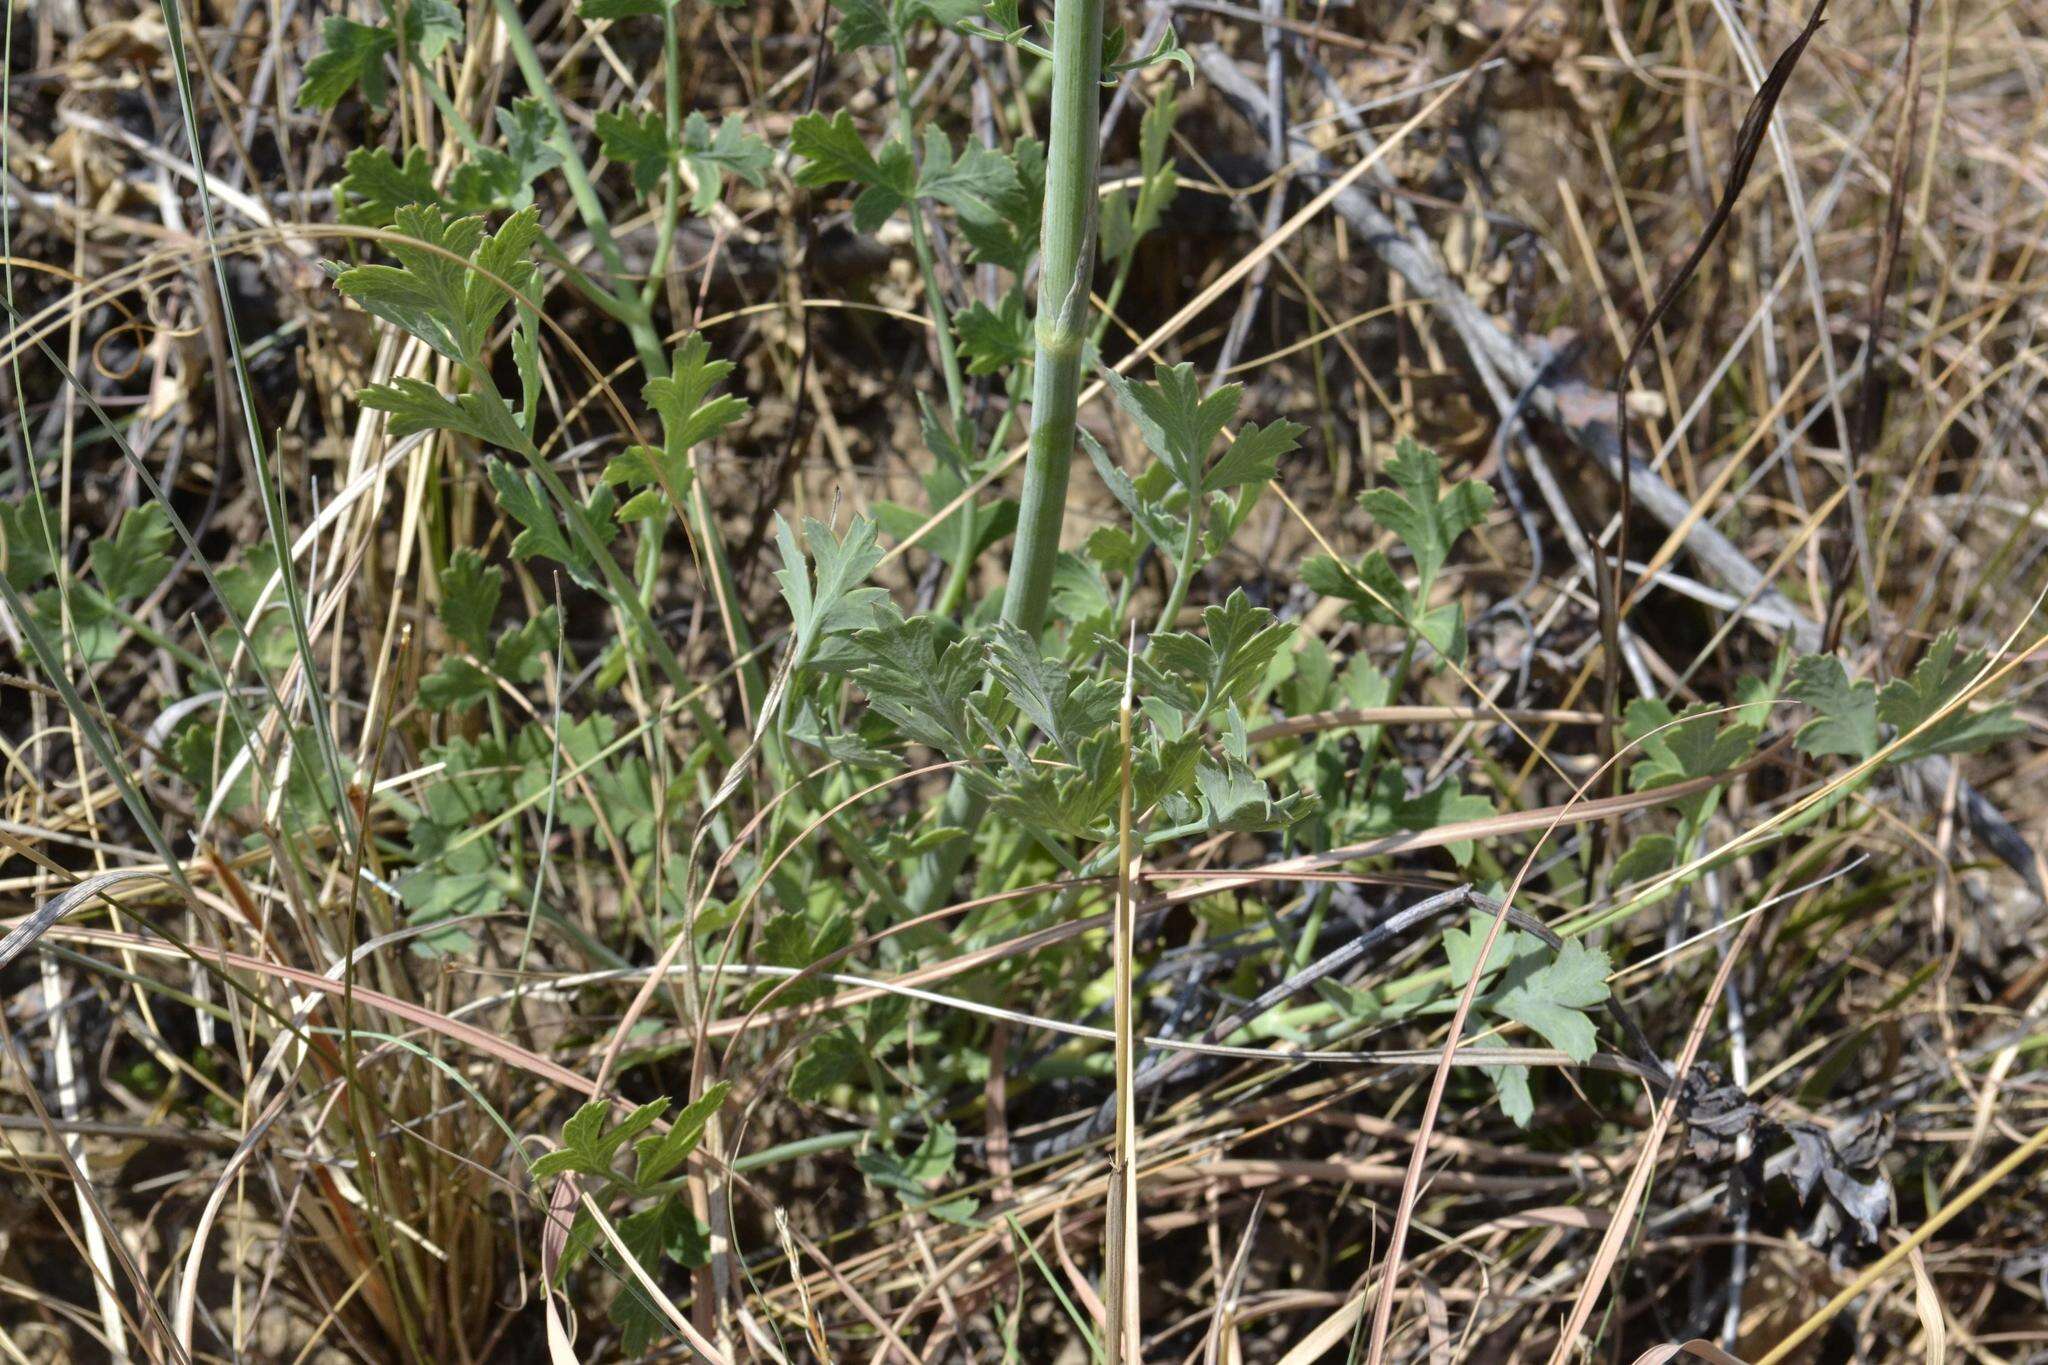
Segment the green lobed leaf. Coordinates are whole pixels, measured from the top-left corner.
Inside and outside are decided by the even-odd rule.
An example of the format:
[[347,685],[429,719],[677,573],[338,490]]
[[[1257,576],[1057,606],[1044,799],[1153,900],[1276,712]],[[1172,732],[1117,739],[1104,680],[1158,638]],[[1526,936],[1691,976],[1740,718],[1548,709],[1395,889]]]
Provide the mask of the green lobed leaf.
[[1104,485],[1132,518],[1135,524],[1154,544],[1176,548],[1185,537],[1185,522],[1171,513],[1159,499],[1149,496],[1118,466],[1095,438],[1084,429],[1077,433]]
[[825,187],[849,181],[868,186],[888,185],[905,200],[914,188],[914,178],[904,178],[907,163],[887,171],[869,150],[850,114],[842,110],[829,117],[813,112],[799,117],[791,127],[790,149],[800,162],[794,177],[798,186]]
[[1079,678],[1062,662],[1044,657],[1035,642],[1005,621],[995,625],[988,639],[988,664],[991,674],[1006,690],[1010,700],[1027,719],[1071,760],[1078,760],[1083,742],[1096,735],[1116,717],[1122,684],[1108,677]]
[[667,1133],[640,1138],[635,1145],[636,1159],[634,1183],[643,1188],[662,1179],[679,1167],[696,1149],[708,1124],[730,1093],[731,1083],[722,1081],[710,1085],[703,1095],[685,1107],[676,1117]]
[[[1643,755],[1630,769],[1631,785],[1637,792],[1727,772],[1749,755],[1759,734],[1757,728],[1738,720],[1720,727],[1714,708],[1697,704],[1674,716],[1667,704],[1656,698],[1640,698],[1630,703],[1624,715],[1624,733],[1629,739],[1640,741],[1637,751]],[[1675,803],[1685,819],[1697,826],[1718,800],[1718,786]]]
[[1183,488],[1200,491],[1208,455],[1221,431],[1235,417],[1242,394],[1241,385],[1224,385],[1204,398],[1191,362],[1173,366],[1156,364],[1154,382],[1133,382],[1111,371],[1102,372],[1120,407],[1134,420],[1147,446]]
[[[762,928],[755,945],[756,956],[769,965],[797,969],[806,968],[845,948],[853,939],[854,927],[851,918],[842,911],[832,912],[817,922],[801,911],[790,911],[774,915]],[[785,979],[764,982],[750,994],[750,1004],[773,992],[779,1005],[795,1005],[819,998],[833,989],[828,984],[813,980],[792,985]]]
[[62,545],[57,518],[38,489],[31,488],[21,499],[0,503],[0,573],[4,573],[7,583],[18,590],[25,590],[53,572],[55,567],[54,555]]
[[151,501],[126,511],[113,537],[93,541],[89,553],[90,567],[102,590],[114,603],[134,602],[156,588],[170,572],[175,538],[168,514],[161,505]]
[[736,114],[725,116],[714,133],[702,113],[692,112],[685,120],[681,153],[698,181],[692,201],[693,212],[706,214],[720,198],[726,176],[737,178],[757,188],[765,186],[767,172],[773,161],[773,151],[764,139],[748,131],[742,118]]
[[301,107],[331,109],[350,92],[359,88],[367,104],[380,107],[388,97],[389,83],[383,60],[397,49],[397,36],[387,27],[366,25],[337,15],[324,20],[322,50],[307,63],[296,101]]
[[875,626],[856,632],[852,640],[859,656],[850,678],[868,694],[870,704],[908,738],[951,758],[967,758],[976,748],[969,700],[981,685],[984,675],[982,645],[972,638],[943,642],[932,616],[904,617],[891,607],[877,612]]
[[1228,758],[1221,765],[1204,760],[1198,764],[1195,775],[1209,829],[1237,832],[1262,832],[1284,829],[1306,814],[1306,801],[1298,793],[1276,801],[1266,783],[1239,758]]
[[450,0],[404,0],[404,21],[399,32],[405,47],[423,61],[431,63],[448,47],[463,38],[465,30],[462,14]]
[[952,1174],[957,1152],[957,1136],[952,1125],[940,1121],[933,1124],[919,1144],[908,1156],[901,1157],[881,1146],[871,1146],[857,1157],[856,1164],[876,1187],[890,1190],[909,1202],[922,1203],[930,1193],[930,1187]]
[[[653,1280],[663,1258],[698,1267],[709,1261],[709,1233],[682,1197],[672,1196],[619,1220],[616,1228],[620,1241]],[[638,1359],[673,1331],[667,1315],[649,1300],[638,1278],[625,1273],[609,1309],[609,1318],[620,1329],[622,1350],[626,1359]]]
[[408,149],[401,165],[386,148],[354,147],[344,160],[344,174],[337,188],[342,222],[375,227],[390,225],[399,209],[413,205],[442,206],[446,201],[433,182],[431,161],[424,150],[416,145]]
[[1974,752],[2023,732],[2025,726],[2013,716],[2010,704],[1973,712],[1961,700],[1985,666],[1986,656],[1979,652],[1958,654],[1958,633],[1952,629],[1940,635],[1908,676],[1890,681],[1877,696],[1877,717],[1908,739],[1897,750],[1893,761],[1900,762],[1931,754]]
[[1425,600],[1454,542],[1468,530],[1480,524],[1494,499],[1489,485],[1466,479],[1440,494],[1441,463],[1434,452],[1403,437],[1386,469],[1396,486],[1370,489],[1359,500],[1376,521],[1402,538],[1414,561],[1419,581],[1414,598]]
[[659,112],[650,111],[643,114],[600,112],[593,117],[601,151],[607,157],[628,167],[636,190],[643,196],[650,194],[660,183],[674,162],[678,151],[668,140],[664,118]]
[[811,1041],[790,1072],[789,1093],[798,1100],[812,1103],[824,1101],[840,1086],[860,1077],[864,1072],[863,1050],[859,1041],[846,1029],[835,1029]]
[[924,132],[923,163],[918,172],[915,195],[947,204],[963,215],[985,219],[999,214],[998,206],[1019,188],[1018,170],[1008,156],[970,139],[956,160],[948,136],[935,125],[927,124]]
[[860,628],[872,620],[873,605],[885,596],[880,589],[860,586],[882,557],[872,522],[854,517],[842,539],[828,525],[811,517],[804,519],[804,534],[811,553],[808,561],[786,521],[778,513],[774,520],[775,536],[784,564],[775,574],[792,614],[795,666],[803,666],[827,636]]
[[480,656],[486,652],[488,636],[502,594],[503,572],[495,566],[486,565],[476,550],[465,547],[455,552],[441,577],[439,617],[451,634]]
[[390,435],[401,437],[429,430],[444,430],[467,435],[484,443],[514,451],[530,450],[531,444],[509,407],[495,391],[464,393],[451,401],[425,380],[400,376],[387,384],[366,386],[357,395],[363,407],[388,413]]
[[540,234],[537,211],[532,206],[510,216],[495,233],[486,234],[484,222],[476,217],[449,219],[438,208],[416,204],[396,209],[393,223],[400,236],[384,244],[400,264],[358,266],[337,276],[338,288],[361,307],[426,343],[440,354],[477,372],[484,368],[486,344],[513,290],[530,299],[537,294],[538,273],[529,256]]
[[1030,314],[1020,288],[1011,288],[993,309],[980,300],[955,314],[954,323],[959,339],[959,349],[967,361],[967,373],[976,376],[1000,373],[1033,358],[1034,338]]
[[1298,448],[1298,438],[1307,428],[1291,421],[1279,420],[1262,427],[1247,425],[1239,433],[1225,452],[1203,475],[1201,489],[1206,493],[1246,484],[1264,483],[1276,477],[1280,457]]
[[669,376],[649,381],[642,393],[663,423],[665,450],[676,456],[718,435],[750,410],[748,400],[732,395],[712,395],[712,391],[734,371],[730,361],[711,359],[709,341],[700,332],[686,335],[673,352]]
[[627,1142],[649,1129],[666,1111],[670,1103],[664,1097],[639,1106],[616,1123],[609,1122],[613,1106],[606,1100],[592,1100],[580,1108],[564,1125],[561,1146],[534,1161],[529,1171],[536,1181],[572,1171],[601,1178],[611,1178],[614,1161]]
[[832,6],[842,15],[832,34],[833,45],[839,51],[850,52],[866,46],[886,46],[892,44],[900,31],[892,5],[886,0],[832,0]]
[[1606,978],[1610,968],[1606,954],[1577,940],[1567,940],[1557,952],[1553,960],[1516,980],[1510,972],[1511,984],[1491,1001],[1491,1008],[1503,1017],[1525,1024],[1578,1063],[1591,1059],[1597,1047],[1597,1030],[1585,1011],[1606,1001],[1609,993]]
[[1879,744],[1877,688],[1868,681],[1851,682],[1840,660],[1828,655],[1801,656],[1792,666],[1789,693],[1816,713],[1797,733],[1795,741],[1800,750],[1812,756],[1844,755],[1861,760],[1873,755]]
[[1154,635],[1140,663],[1149,684],[1190,712],[1221,708],[1231,702],[1242,704],[1263,679],[1275,656],[1294,632],[1292,623],[1279,622],[1268,608],[1254,607],[1242,589],[1235,589],[1224,604],[1207,606],[1202,613],[1204,633],[1162,632]]
[[[577,581],[595,589],[602,583],[597,567],[583,550],[580,541],[563,526],[534,473],[516,470],[502,460],[492,459],[486,463],[486,476],[498,495],[501,508],[523,528],[512,542],[512,553],[519,558],[546,557],[563,565]],[[614,502],[610,488],[599,487],[581,511],[597,541],[607,544],[618,532],[611,518]]]
[[[1493,813],[1493,804],[1484,796],[1464,793],[1460,780],[1453,776],[1411,797],[1399,772],[1390,766],[1375,772],[1364,803],[1351,811],[1345,825],[1351,836],[1373,837],[1407,831],[1425,831],[1463,820],[1482,818]],[[1457,864],[1466,865],[1474,852],[1474,844],[1469,839],[1445,846]]]
[[1015,173],[1015,184],[989,200],[988,214],[963,213],[957,226],[968,242],[975,262],[993,264],[1020,276],[1026,273],[1037,250],[1045,195],[1045,154],[1042,142],[1024,137],[1013,144],[1010,157]]

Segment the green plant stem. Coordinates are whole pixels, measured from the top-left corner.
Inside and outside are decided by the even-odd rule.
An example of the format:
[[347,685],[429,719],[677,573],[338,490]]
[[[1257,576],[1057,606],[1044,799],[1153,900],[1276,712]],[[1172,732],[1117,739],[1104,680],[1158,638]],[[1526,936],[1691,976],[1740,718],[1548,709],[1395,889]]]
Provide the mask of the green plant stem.
[[[578,211],[607,266],[622,285],[626,270],[605,212],[547,78],[547,74],[513,0],[496,0],[496,8],[515,60],[534,95],[544,103],[556,128],[563,173]],[[704,559],[703,570],[711,585],[737,658],[752,652],[753,639],[739,611],[735,575],[699,478],[681,496],[683,512]],[[648,304],[636,290],[603,290],[612,306],[607,309],[627,327],[647,379],[662,378],[669,374],[668,357]],[[758,716],[767,685],[757,664],[750,661],[741,669],[740,680],[749,711]],[[646,617],[655,580],[650,574],[639,583],[641,617]],[[648,526],[646,535],[658,539],[665,523]]]
[[[972,569],[978,525],[974,507],[964,507],[956,514],[961,520],[959,533],[956,538],[956,553],[934,607],[939,615],[949,619],[956,616],[964,596]],[[986,447],[990,450],[999,450],[1006,441],[1015,414],[1017,393],[1013,384],[1010,394],[1011,403],[1001,415]],[[958,471],[963,488],[972,480],[973,470],[964,468]]]
[[680,106],[680,46],[674,7],[664,6],[662,12],[664,47],[664,120],[671,157],[664,180],[664,194],[653,260],[640,296],[643,308],[651,309],[666,274],[680,215],[680,149],[682,142],[682,122]]
[[[573,200],[599,252],[616,278],[622,279],[627,273],[604,209],[573,139],[547,74],[514,0],[496,0],[496,9],[513,56],[531,93],[544,104],[555,126],[563,159],[561,167]],[[654,355],[660,356],[659,338],[655,338]],[[641,338],[636,334],[636,347],[640,347]]]
[[1196,573],[1201,544],[1205,506],[1204,495],[1197,491],[1190,493],[1187,531],[1173,580],[1154,633],[1172,631],[1185,603],[1191,582]]
[[[913,195],[907,207],[915,252],[933,322],[941,368],[948,394],[949,411],[956,426],[965,416],[965,382],[957,354],[949,313],[940,287],[921,202]],[[899,31],[892,42],[899,96],[897,103],[899,134],[907,148],[914,154],[918,148],[907,53]]]
[[1041,629],[1061,532],[1074,445],[1095,246],[1100,110],[1099,68],[1103,12],[1102,0],[1059,0],[1055,8],[1052,104],[1041,251],[1041,278],[1035,329],[1035,360],[1031,434],[1018,532],[1003,609],[1004,620],[1035,637]]
[[[1057,0],[1054,13],[1053,87],[1041,249],[1031,430],[1022,503],[1002,611],[1002,619],[1035,640],[1042,630],[1062,529],[1074,444],[1095,249],[1099,145],[1102,0]],[[914,913],[926,913],[942,904],[962,868],[974,840],[952,840],[918,862],[905,899]],[[973,831],[983,803],[957,777],[947,795],[940,823]]]

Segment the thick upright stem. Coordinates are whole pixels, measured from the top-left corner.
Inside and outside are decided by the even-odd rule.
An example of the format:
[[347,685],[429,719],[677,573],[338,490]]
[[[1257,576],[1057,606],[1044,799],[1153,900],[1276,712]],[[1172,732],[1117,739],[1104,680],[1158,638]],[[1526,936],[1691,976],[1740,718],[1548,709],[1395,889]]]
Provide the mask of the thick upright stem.
[[[1076,415],[1087,332],[1089,292],[1095,262],[1103,0],[1055,0],[1052,101],[1043,225],[1031,429],[1023,498],[1001,616],[1034,639],[1042,629],[1060,540],[1076,432]],[[943,904],[965,861],[973,840],[951,840],[919,862],[904,900],[913,913],[923,914]],[[940,818],[943,824],[970,830],[978,823],[980,801],[963,781],[954,781]]]
[[1036,355],[1030,444],[1018,530],[1003,608],[1003,619],[1034,636],[1042,627],[1063,521],[1074,444],[1096,230],[1103,0],[1056,0],[1054,26],[1052,106],[1041,251],[1041,274],[1036,326]]

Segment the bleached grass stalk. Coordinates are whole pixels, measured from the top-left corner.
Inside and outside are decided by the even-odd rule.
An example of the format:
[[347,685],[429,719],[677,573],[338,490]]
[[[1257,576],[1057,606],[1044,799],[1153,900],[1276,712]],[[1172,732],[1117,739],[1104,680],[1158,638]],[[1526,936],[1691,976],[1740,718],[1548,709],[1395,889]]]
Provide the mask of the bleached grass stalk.
[[1134,1059],[1136,1041],[1133,1019],[1135,904],[1134,886],[1138,849],[1134,831],[1132,764],[1132,708],[1135,637],[1126,653],[1126,674],[1119,712],[1120,773],[1117,884],[1113,929],[1115,1115],[1112,1164],[1107,1193],[1105,1302],[1108,1365],[1122,1365],[1139,1359],[1140,1330],[1137,1297],[1137,1226]]

